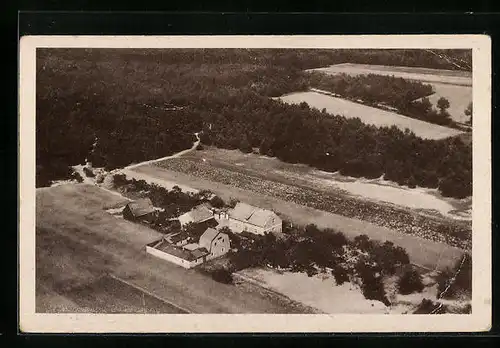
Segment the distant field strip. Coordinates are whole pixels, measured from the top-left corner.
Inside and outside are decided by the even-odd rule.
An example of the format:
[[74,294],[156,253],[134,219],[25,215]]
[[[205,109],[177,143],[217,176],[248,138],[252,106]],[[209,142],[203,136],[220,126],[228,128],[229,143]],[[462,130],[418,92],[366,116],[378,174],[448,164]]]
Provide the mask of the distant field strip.
[[416,80],[424,82],[441,83],[465,86],[472,86],[472,76],[470,72],[450,70],[433,69],[413,67],[402,67],[375,65],[344,63],[316,69],[310,69],[310,71],[317,71],[329,74],[337,74],[344,73],[350,75],[360,75],[373,74],[399,77],[407,79]]
[[324,108],[329,114],[338,115],[342,115],[348,118],[359,118],[364,123],[374,125],[378,127],[388,127],[395,126],[404,131],[407,128],[414,132],[416,136],[428,139],[442,139],[463,133],[458,130],[429,123],[408,117],[392,112],[360,104],[343,99],[311,91],[309,92],[299,92],[290,94],[277,98],[288,104],[298,104],[305,102],[311,107],[321,110]]

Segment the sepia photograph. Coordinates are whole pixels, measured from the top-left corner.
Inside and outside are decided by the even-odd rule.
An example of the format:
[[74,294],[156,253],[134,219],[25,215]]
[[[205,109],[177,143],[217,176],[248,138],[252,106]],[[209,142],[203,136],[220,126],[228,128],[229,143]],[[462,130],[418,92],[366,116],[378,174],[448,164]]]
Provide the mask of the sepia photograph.
[[487,329],[490,322],[490,140],[490,48],[487,36],[396,36],[367,40],[362,36],[305,38],[279,37],[170,37],[148,44],[147,39],[85,38],[28,37],[21,42],[20,121],[21,194],[20,263],[21,327],[25,313],[27,329],[68,332],[71,319],[76,330],[92,331],[86,323],[94,321],[95,331],[107,331],[100,317],[115,330],[148,331],[146,319],[155,322],[149,329],[155,332],[226,331],[256,331],[364,331],[414,328],[417,323],[430,332],[436,323],[442,332],[456,328]]

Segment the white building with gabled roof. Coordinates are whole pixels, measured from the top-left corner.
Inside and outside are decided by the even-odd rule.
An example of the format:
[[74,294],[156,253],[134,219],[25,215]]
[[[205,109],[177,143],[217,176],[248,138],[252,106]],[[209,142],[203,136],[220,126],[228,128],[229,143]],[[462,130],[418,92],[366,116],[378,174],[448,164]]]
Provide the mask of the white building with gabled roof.
[[244,231],[256,234],[263,235],[266,233],[282,233],[283,220],[275,213],[273,211],[260,208],[244,203],[238,202],[234,208],[228,211],[227,215],[225,216],[227,220],[221,225],[226,225],[235,233],[240,233]]

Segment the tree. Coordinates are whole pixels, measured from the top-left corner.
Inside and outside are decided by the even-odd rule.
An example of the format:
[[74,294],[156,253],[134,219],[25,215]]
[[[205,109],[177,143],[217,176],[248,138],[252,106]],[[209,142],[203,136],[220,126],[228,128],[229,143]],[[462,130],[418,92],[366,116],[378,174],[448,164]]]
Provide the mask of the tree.
[[222,208],[224,206],[224,202],[219,196],[215,196],[210,200],[210,204],[216,208]]
[[341,266],[337,265],[332,269],[332,274],[334,277],[337,285],[341,285],[345,282],[349,281],[349,277],[346,269]]
[[414,269],[410,267],[405,269],[403,274],[398,281],[398,287],[399,293],[405,295],[410,294],[416,292],[420,292],[423,290],[424,286],[422,282],[422,278],[420,274]]
[[415,177],[412,175],[408,180],[407,184],[409,188],[416,188],[416,184],[417,184]]
[[438,99],[437,104],[437,108],[439,109],[441,114],[444,114],[446,111],[450,106],[450,102],[446,98],[442,97]]
[[218,268],[212,272],[212,278],[217,281],[223,283],[227,284],[231,284],[233,282],[232,273],[224,268]]
[[233,208],[235,207],[238,202],[239,204],[239,200],[234,198],[231,198],[228,204],[227,204],[229,208]]
[[241,141],[239,147],[239,149],[241,152],[248,153],[252,152],[252,147],[249,141],[248,140],[247,136],[244,136]]

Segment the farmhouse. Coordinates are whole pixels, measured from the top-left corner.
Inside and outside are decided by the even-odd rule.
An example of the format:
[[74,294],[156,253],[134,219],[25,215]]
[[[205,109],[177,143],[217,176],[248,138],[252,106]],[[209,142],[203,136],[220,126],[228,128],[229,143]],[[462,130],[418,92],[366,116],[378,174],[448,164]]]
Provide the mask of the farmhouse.
[[156,212],[154,208],[150,199],[146,198],[144,199],[140,199],[133,202],[128,203],[123,210],[123,217],[128,220],[133,221],[142,221],[150,223],[154,221],[155,216]]
[[202,204],[195,207],[188,212],[179,216],[178,219],[182,227],[190,223],[198,224],[205,223],[209,227],[213,227],[217,225],[214,214],[215,214],[214,209],[207,204]]
[[164,238],[146,245],[146,251],[150,254],[188,269],[193,267],[213,258],[226,254],[230,248],[230,243],[228,235],[212,228],[208,228],[201,236],[198,243],[182,244],[173,244],[168,240]]
[[272,211],[263,209],[239,202],[233,209],[229,210],[227,214],[223,214],[219,223],[226,225],[235,233],[248,232],[256,234],[263,235],[268,232],[275,233],[282,233],[282,219],[277,214]]

